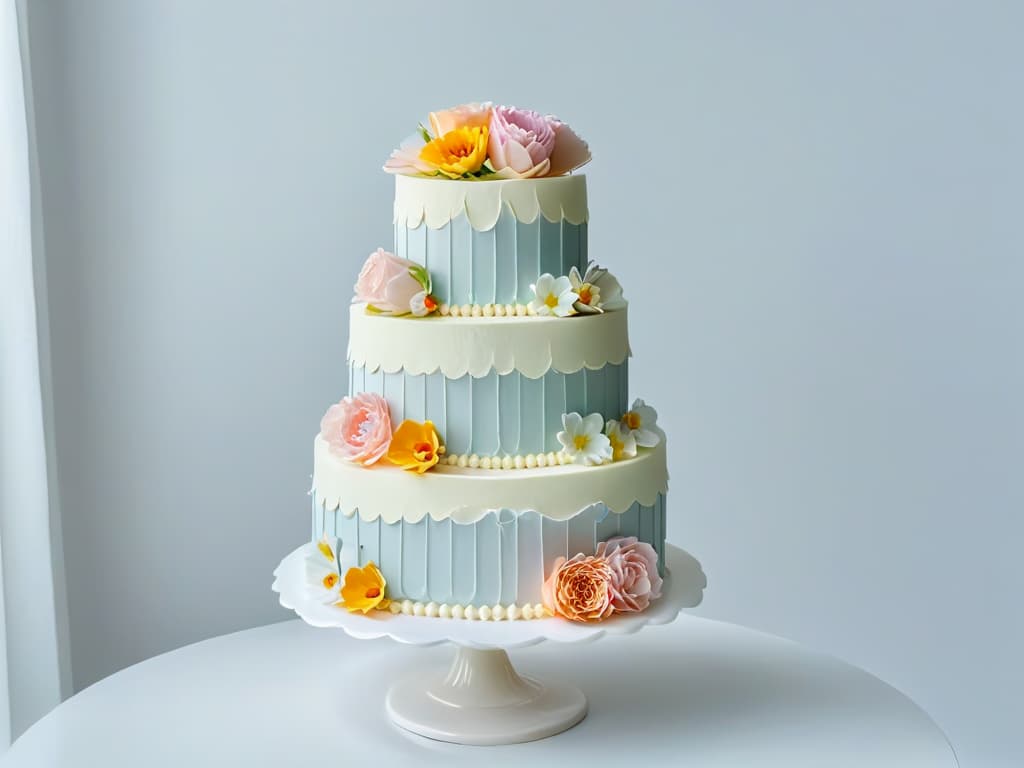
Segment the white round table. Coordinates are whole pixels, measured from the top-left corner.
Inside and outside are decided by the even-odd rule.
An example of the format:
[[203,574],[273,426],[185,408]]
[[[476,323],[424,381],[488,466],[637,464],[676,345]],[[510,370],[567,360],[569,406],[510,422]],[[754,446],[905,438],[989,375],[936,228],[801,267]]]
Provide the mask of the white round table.
[[384,711],[385,692],[395,676],[422,665],[447,666],[451,647],[406,647],[388,640],[356,641],[339,631],[315,629],[295,620],[208,640],[149,660],[122,671],[77,694],[29,729],[0,760],[2,768],[181,766],[391,766],[400,765],[489,766],[624,764],[761,767],[770,766],[942,768],[958,764],[947,740],[926,714],[901,693],[862,671],[789,642],[737,626],[684,615],[673,624],[585,645],[546,644],[510,652],[518,669],[543,680],[548,675],[570,681],[584,691],[590,703],[589,716],[571,730],[541,741],[497,747],[456,746],[417,737],[391,724]]

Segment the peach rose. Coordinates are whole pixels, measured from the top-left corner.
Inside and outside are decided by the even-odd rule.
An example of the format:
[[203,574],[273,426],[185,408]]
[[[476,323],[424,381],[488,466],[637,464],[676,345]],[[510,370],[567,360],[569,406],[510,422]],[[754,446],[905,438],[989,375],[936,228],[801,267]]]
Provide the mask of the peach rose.
[[[407,314],[413,311],[412,301],[419,295],[429,293],[425,288],[423,282],[425,271],[420,265],[379,248],[364,263],[355,286],[355,301],[364,302],[377,311],[392,314]],[[421,275],[420,280],[414,275]]]
[[321,435],[330,445],[332,451],[345,460],[368,466],[372,465],[386,455],[392,439],[392,430],[388,404],[384,398],[374,393],[361,393],[354,396],[346,397],[328,409],[321,422]]
[[635,537],[618,537],[599,544],[595,557],[604,559],[612,574],[609,587],[612,605],[617,612],[638,612],[646,609],[652,599],[660,598],[663,581],[658,572],[658,555],[650,544],[640,541]]
[[574,621],[596,621],[604,619],[611,615],[614,609],[611,602],[610,582],[614,574],[602,558],[578,554],[573,559],[557,558],[550,576],[545,582],[542,589],[543,603],[552,613]]
[[491,110],[491,104],[486,103],[469,103],[430,113],[429,120],[434,138],[438,138],[454,130],[465,127],[474,128],[486,126],[490,118]]

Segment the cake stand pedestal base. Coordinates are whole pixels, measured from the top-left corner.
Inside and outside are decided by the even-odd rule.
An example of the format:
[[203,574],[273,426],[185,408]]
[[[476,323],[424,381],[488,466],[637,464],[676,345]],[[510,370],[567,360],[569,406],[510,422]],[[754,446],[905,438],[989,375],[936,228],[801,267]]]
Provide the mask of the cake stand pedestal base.
[[484,650],[457,645],[455,659],[446,675],[421,674],[403,679],[393,685],[386,696],[386,709],[392,720],[400,727],[427,738],[466,745],[496,745],[533,741],[557,734],[575,725],[587,715],[587,701],[582,692],[569,684],[542,684],[532,679],[521,677],[512,666],[506,651],[499,649]]

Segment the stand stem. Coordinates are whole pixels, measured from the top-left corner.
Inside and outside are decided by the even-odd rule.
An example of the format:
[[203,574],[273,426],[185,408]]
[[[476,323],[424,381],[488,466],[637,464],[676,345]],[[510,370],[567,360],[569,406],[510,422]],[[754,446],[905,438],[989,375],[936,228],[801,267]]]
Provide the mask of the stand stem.
[[463,646],[457,646],[455,657],[447,675],[437,683],[428,688],[428,694],[439,701],[456,707],[503,707],[524,704],[538,697],[543,689],[539,684],[521,677],[515,670],[506,652],[501,649],[482,650]]

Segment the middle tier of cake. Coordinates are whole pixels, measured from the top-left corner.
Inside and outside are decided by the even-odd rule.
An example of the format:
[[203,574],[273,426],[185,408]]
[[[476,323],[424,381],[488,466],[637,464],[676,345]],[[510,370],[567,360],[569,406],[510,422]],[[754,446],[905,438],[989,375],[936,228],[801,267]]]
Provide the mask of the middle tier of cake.
[[366,314],[361,305],[355,305],[350,317],[349,393],[372,392],[387,399],[395,423],[405,419],[432,421],[443,439],[449,456],[520,457],[559,451],[558,433],[566,413],[600,414],[603,420],[619,419],[628,407],[628,346],[626,310],[578,318],[511,317],[499,318],[392,318]]

